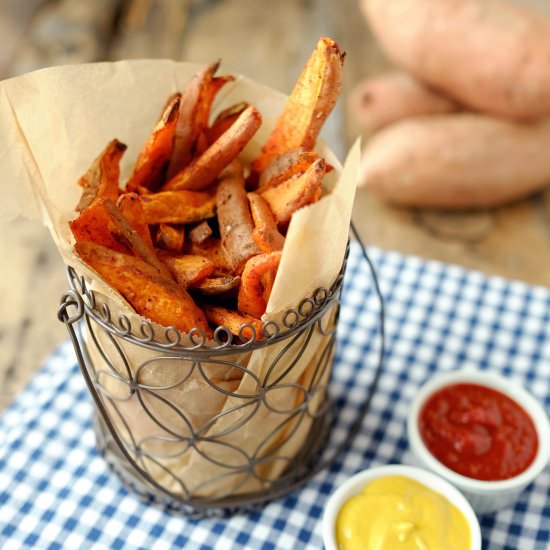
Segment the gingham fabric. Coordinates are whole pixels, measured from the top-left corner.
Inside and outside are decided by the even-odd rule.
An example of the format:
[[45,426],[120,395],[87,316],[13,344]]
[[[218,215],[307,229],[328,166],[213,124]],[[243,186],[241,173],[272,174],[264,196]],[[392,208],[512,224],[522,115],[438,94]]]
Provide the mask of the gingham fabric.
[[[139,549],[204,548],[321,549],[321,517],[328,495],[354,472],[375,465],[412,462],[406,435],[405,422],[410,403],[420,385],[436,371],[472,367],[500,372],[510,378],[510,383],[523,384],[550,410],[550,291],[486,276],[459,268],[371,249],[377,267],[387,305],[388,354],[380,384],[358,437],[341,461],[290,496],[266,506],[261,512],[220,520],[190,520],[148,505],[126,491],[95,451],[92,427],[92,405],[68,342],[58,349],[0,419],[0,547],[6,550],[20,548],[84,549],[117,548]],[[343,438],[368,389],[376,362],[377,306],[368,272],[357,246],[351,247],[339,329],[339,345],[330,388],[336,403],[336,423],[331,434],[332,444]],[[550,549],[550,472],[548,467],[513,507],[481,519],[485,549]]]

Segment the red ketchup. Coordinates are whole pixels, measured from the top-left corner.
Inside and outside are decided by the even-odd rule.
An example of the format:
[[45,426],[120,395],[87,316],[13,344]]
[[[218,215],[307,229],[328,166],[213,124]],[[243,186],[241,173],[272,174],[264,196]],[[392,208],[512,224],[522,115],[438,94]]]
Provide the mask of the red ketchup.
[[493,481],[511,478],[526,470],[533,461],[538,450],[538,439],[534,423],[528,414],[514,401],[502,393],[481,385],[460,383],[447,386],[435,392],[424,404],[419,414],[419,426],[420,434],[426,446],[433,456],[450,469],[462,475],[479,480]]

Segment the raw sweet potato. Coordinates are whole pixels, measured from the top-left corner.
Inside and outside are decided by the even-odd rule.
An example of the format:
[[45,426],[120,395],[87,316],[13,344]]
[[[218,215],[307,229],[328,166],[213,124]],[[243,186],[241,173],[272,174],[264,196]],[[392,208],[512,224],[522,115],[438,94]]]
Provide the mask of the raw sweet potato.
[[253,239],[259,249],[264,253],[282,250],[285,240],[282,234],[278,231],[276,219],[265,199],[256,193],[248,193],[248,198],[254,224],[254,228],[252,233]]
[[322,192],[322,180],[326,169],[325,162],[320,158],[310,166],[305,173],[291,178],[275,187],[269,188],[259,194],[268,204],[275,217],[278,225],[283,226],[289,222],[294,212],[307,205],[315,202],[320,199]]
[[[262,322],[258,319],[246,314],[241,314],[235,311],[232,311],[222,307],[205,304],[203,309],[209,322],[217,326],[224,326],[234,335],[239,336],[239,330],[244,323],[250,324],[254,327],[256,334],[256,338],[260,338],[262,334]],[[249,339],[253,337],[253,331],[246,327],[242,331],[242,337]]]
[[249,205],[244,187],[244,179],[242,173],[242,168],[238,162],[234,162],[223,172],[217,191],[216,200],[222,247],[231,270],[238,272],[248,258],[260,252],[254,241],[252,234],[253,226]]
[[526,196],[550,183],[550,118],[535,124],[522,124],[477,114],[454,114],[405,120],[378,132],[367,145],[360,168],[359,183],[388,201],[405,205],[453,208],[493,206]]
[[138,156],[135,166],[126,187],[126,191],[135,191],[141,188],[156,189],[161,185],[165,170],[171,156],[181,96],[178,92],[169,98],[161,114],[160,118]]
[[344,56],[335,42],[329,38],[321,38],[309,59],[294,88],[271,134],[264,145],[260,154],[252,164],[252,172],[260,174],[274,157],[301,146],[306,150],[312,150],[316,143],[318,135],[326,119],[334,107],[339,96],[342,84],[342,72]]
[[205,257],[196,255],[185,254],[181,255],[172,254],[164,252],[160,252],[160,258],[167,266],[178,283],[184,287],[196,284],[214,273],[216,266],[209,260]]
[[91,242],[76,242],[75,247],[76,253],[102,277],[107,283],[120,292],[139,314],[155,322],[165,326],[173,326],[182,331],[186,332],[196,327],[209,334],[210,330],[203,313],[184,289],[160,277],[154,268],[139,258],[118,252]]
[[79,183],[83,188],[83,192],[80,200],[76,208],[77,211],[82,211],[92,203],[94,199],[101,197],[116,201],[120,192],[119,185],[120,168],[119,166],[121,158],[127,148],[127,146],[116,139],[113,139],[95,160],[87,172],[80,178]]
[[271,253],[258,255],[251,258],[246,262],[241,278],[241,284],[238,296],[238,309],[242,312],[260,318],[265,312],[269,296],[265,296],[262,284],[261,279],[266,273],[276,273],[281,259],[281,252],[273,252]]
[[164,185],[163,190],[202,190],[211,185],[220,173],[232,160],[236,158],[257,131],[261,123],[261,114],[251,105],[242,112],[238,118],[205,152],[172,178]]
[[452,100],[425,85],[407,73],[396,71],[376,77],[363,80],[352,91],[349,102],[349,106],[352,116],[364,130],[372,133],[394,122],[407,118],[426,115],[451,113],[460,110],[460,106]]
[[550,114],[550,72],[547,67],[550,56],[550,16],[531,7],[509,0],[362,0],[362,6],[373,31],[392,60],[418,78],[443,91],[456,100],[474,109],[497,115],[521,119],[530,119]]
[[147,224],[169,223],[182,224],[200,221],[214,215],[216,203],[216,197],[214,192],[202,192],[181,190],[179,191],[167,191],[144,195],[141,196],[141,201],[144,213],[145,220]]
[[157,232],[155,237],[156,245],[160,248],[174,252],[179,252],[183,247],[185,239],[185,230],[184,226],[161,223],[158,227]]

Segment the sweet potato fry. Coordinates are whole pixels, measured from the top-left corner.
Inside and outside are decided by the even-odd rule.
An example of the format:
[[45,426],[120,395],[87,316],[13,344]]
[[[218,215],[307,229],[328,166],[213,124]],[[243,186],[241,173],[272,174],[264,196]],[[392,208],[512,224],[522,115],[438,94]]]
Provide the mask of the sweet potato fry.
[[238,162],[234,162],[223,173],[218,187],[216,200],[222,247],[228,263],[232,271],[239,272],[247,259],[260,252],[254,241],[252,234],[253,224],[244,185],[244,179],[242,175],[242,168]]
[[181,190],[179,191],[168,191],[145,195],[141,195],[141,201],[144,212],[144,218],[146,223],[151,224],[166,223],[183,224],[201,221],[214,215],[216,204],[216,196],[214,192],[201,192]]
[[185,228],[181,225],[173,225],[161,223],[158,227],[155,239],[156,245],[160,248],[174,252],[180,252],[183,247],[185,239]]
[[197,191],[205,189],[212,184],[221,171],[234,159],[235,159],[257,131],[261,123],[261,114],[251,105],[245,109],[230,128],[224,133],[200,156],[178,173],[163,186],[162,191],[184,189]]
[[184,287],[196,284],[213,274],[216,268],[215,264],[207,258],[203,256],[184,254],[172,254],[160,251],[160,259],[165,263],[178,283]]
[[294,212],[307,205],[316,202],[321,197],[322,191],[322,180],[325,173],[325,164],[323,160],[319,159],[311,165],[305,173],[301,175],[293,177],[276,187],[270,188],[259,194],[265,199],[274,215],[278,225],[283,226],[287,224]]
[[212,236],[212,230],[210,226],[207,221],[203,221],[194,227],[189,231],[189,238],[193,243],[198,244],[202,243]]
[[91,241],[119,252],[130,253],[130,248],[129,243],[124,238],[116,223],[109,212],[104,207],[104,199],[97,199],[80,213],[77,218],[69,222],[69,226],[74,237],[77,242],[86,241]]
[[79,183],[83,188],[83,192],[79,202],[76,208],[77,211],[81,212],[92,203],[95,198],[104,197],[116,201],[119,194],[120,159],[127,148],[127,146],[116,139],[113,139],[95,160],[87,172],[80,178]]
[[[203,305],[203,309],[209,322],[214,325],[226,327],[234,336],[239,336],[239,328],[245,323],[249,323],[255,328],[256,334],[256,338],[261,338],[262,334],[262,327],[263,323],[258,319],[248,315],[243,314],[221,307],[209,305]],[[245,327],[242,332],[242,336],[248,339],[252,337],[253,333],[251,329]]]
[[262,276],[269,272],[277,272],[281,257],[281,252],[273,252],[266,254],[261,254],[249,259],[244,268],[241,279],[241,284],[238,296],[238,307],[239,311],[246,313],[255,317],[260,318],[265,311],[269,297],[264,295],[264,288],[261,281]]
[[318,154],[312,151],[304,151],[301,147],[277,156],[274,158],[263,172],[260,177],[258,189],[262,191],[278,185],[294,176],[303,174],[313,163],[321,158]]
[[177,93],[171,96],[167,102],[161,114],[160,118],[138,156],[135,166],[126,186],[126,191],[135,191],[141,187],[153,190],[159,188],[163,182],[164,173],[172,153],[175,131],[178,118],[181,94]]
[[259,195],[255,193],[248,193],[248,198],[250,205],[251,212],[254,223],[254,228],[252,234],[253,239],[259,249],[265,253],[282,250],[286,239],[279,233],[276,220],[267,202]]
[[160,277],[154,268],[139,258],[118,252],[91,242],[77,242],[75,246],[76,253],[102,277],[107,283],[120,292],[139,314],[155,322],[165,326],[173,326],[182,331],[187,332],[195,326],[208,334],[211,333],[203,313],[184,289]]
[[141,237],[111,200],[101,198],[95,200],[78,218],[69,224],[75,238],[77,242],[89,240],[121,252],[131,251],[157,270],[158,275],[171,281],[172,277],[165,265],[159,260],[152,246]]
[[205,278],[199,282],[191,284],[191,286],[202,294],[208,296],[213,296],[222,294],[226,294],[239,288],[241,278],[238,276],[225,276],[221,277],[211,277]]
[[250,105],[246,102],[241,102],[226,109],[220,112],[207,132],[207,139],[209,144],[213,143],[224,133],[229,129],[242,113]]
[[190,163],[196,151],[197,140],[208,124],[211,105],[216,94],[223,85],[233,77],[223,77],[213,78],[219,66],[218,61],[201,69],[191,80],[182,93],[172,152],[167,173],[169,179]]
[[335,42],[328,38],[321,38],[309,59],[290,96],[282,113],[276,123],[275,127],[252,166],[252,172],[260,174],[274,157],[301,146],[306,150],[313,150],[320,130],[337,101],[342,85],[342,72],[344,56]]
[[185,248],[186,253],[189,254],[203,256],[209,259],[215,266],[215,273],[222,274],[226,274],[231,270],[228,264],[219,239],[211,237],[199,244],[191,242],[187,242]]
[[116,205],[123,216],[140,236],[149,248],[153,249],[153,245],[150,232],[149,227],[144,220],[144,214],[139,194],[133,193],[124,193],[119,196]]

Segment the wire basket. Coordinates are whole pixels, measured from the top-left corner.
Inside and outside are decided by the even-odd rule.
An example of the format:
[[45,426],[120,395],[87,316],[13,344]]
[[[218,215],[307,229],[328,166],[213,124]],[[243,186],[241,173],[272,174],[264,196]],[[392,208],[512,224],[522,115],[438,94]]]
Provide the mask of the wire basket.
[[[346,258],[337,279],[329,289],[320,288],[294,308],[285,312],[278,321],[264,322],[260,335],[250,324],[244,324],[236,338],[224,327],[217,327],[211,340],[196,328],[185,337],[172,327],[160,331],[144,318],[136,328],[126,315],[113,315],[107,303],[99,303],[95,294],[73,268],[67,268],[71,290],[62,297],[58,317],[67,327],[83,375],[97,407],[95,427],[98,448],[126,486],[149,501],[194,517],[227,515],[256,508],[293,490],[334,461],[350,442],[368,407],[369,395],[347,439],[328,458],[320,459],[329,434],[331,406],[327,391],[336,341],[336,331]],[[263,352],[271,359],[260,368],[249,369],[251,357],[260,357]],[[188,406],[198,388],[201,392],[199,409]],[[382,344],[379,366],[370,393],[374,392],[383,356]]]

